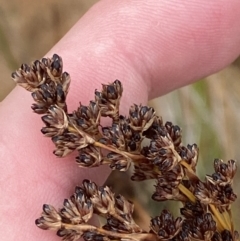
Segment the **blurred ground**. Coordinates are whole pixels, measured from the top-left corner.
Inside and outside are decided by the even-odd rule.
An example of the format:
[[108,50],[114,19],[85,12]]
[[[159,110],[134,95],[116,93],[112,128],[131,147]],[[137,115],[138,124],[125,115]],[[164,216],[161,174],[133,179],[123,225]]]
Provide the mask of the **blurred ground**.
[[[225,160],[232,159],[240,159],[240,130],[239,126],[240,120],[240,114],[239,110],[240,100],[240,59],[230,66],[220,72],[200,81],[193,85],[186,87],[150,102],[165,121],[169,120],[182,127],[184,135],[185,144],[197,143],[200,148],[200,156],[199,173],[206,173],[211,174],[212,170],[212,162],[214,158],[221,158]],[[28,63],[35,59],[41,58],[70,28],[88,8],[94,4],[97,0],[48,0],[38,1],[24,0],[20,1],[14,0],[8,1],[0,0],[0,70],[1,74],[0,81],[0,101],[7,95],[14,86],[10,78],[11,72],[17,68],[23,62]],[[131,199],[139,201],[136,205],[142,218],[147,221],[149,211],[152,217],[160,206],[147,198],[153,192],[153,183],[147,183],[135,184],[129,183],[128,188],[116,184],[116,179],[125,178],[127,174],[113,173],[108,182],[118,191],[125,192]],[[237,180],[235,183],[237,193],[240,193],[240,187]],[[140,207],[139,202],[143,205],[144,209]],[[239,206],[239,202],[234,207]],[[148,225],[146,222],[142,225]],[[148,208],[150,203],[151,208]]]

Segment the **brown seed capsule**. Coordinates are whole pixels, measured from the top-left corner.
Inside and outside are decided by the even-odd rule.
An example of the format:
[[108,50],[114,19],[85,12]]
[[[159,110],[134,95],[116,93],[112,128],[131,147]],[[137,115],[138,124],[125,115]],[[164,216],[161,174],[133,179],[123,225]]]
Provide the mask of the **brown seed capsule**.
[[87,196],[90,197],[98,193],[98,188],[96,184],[96,183],[90,181],[86,179],[84,179],[82,183],[84,190],[85,191]]
[[151,219],[151,230],[158,235],[158,238],[162,240],[169,240],[173,238],[180,232],[182,225],[183,220],[179,217],[176,219],[174,219],[174,218],[170,212],[166,210],[163,210],[160,216],[154,217],[156,218]]
[[189,201],[187,202],[186,202],[183,208],[180,208],[180,211],[183,216],[187,219],[193,219],[194,217],[203,215],[206,211],[204,207],[204,205],[203,205],[198,201],[194,203],[193,203]]
[[35,221],[35,223],[39,228],[47,230],[47,229],[58,230],[61,226],[61,217],[54,207],[50,205],[44,204],[43,207],[42,217],[41,217]]
[[[232,186],[233,178],[236,172],[236,161],[230,160],[226,163],[219,159],[214,160],[215,173],[206,176],[205,181],[200,181],[196,172],[196,167],[198,159],[198,149],[197,144],[182,146],[182,136],[180,127],[169,122],[163,123],[161,117],[156,116],[155,110],[151,107],[133,104],[130,108],[128,117],[119,115],[120,100],[123,90],[121,82],[117,79],[112,83],[103,86],[101,91],[95,91],[95,99],[85,106],[81,104],[78,109],[71,114],[67,112],[66,100],[70,84],[70,77],[68,73],[62,73],[63,69],[62,58],[55,53],[51,58],[45,58],[35,61],[31,65],[24,64],[11,75],[16,83],[32,93],[34,103],[31,108],[36,113],[45,115],[41,118],[45,124],[41,131],[46,136],[51,138],[56,147],[54,154],[60,157],[64,156],[77,149],[79,154],[76,160],[79,166],[92,167],[108,163],[112,169],[126,171],[132,162],[135,170],[131,180],[139,180],[153,179],[157,180],[155,192],[152,197],[155,201],[172,200],[181,201],[184,206],[181,210],[184,221],[180,218],[174,219],[170,212],[164,210],[161,215],[151,220],[151,229],[149,233],[142,230],[135,223],[132,216],[133,210],[133,204],[125,199],[121,195],[115,196],[109,187],[99,187],[94,183],[84,179],[82,187],[76,187],[75,193],[68,199],[64,200],[62,209],[57,210],[49,205],[44,205],[42,215],[36,222],[37,226],[43,229],[51,229],[58,230],[57,234],[65,241],[75,241],[81,237],[88,241],[152,240],[173,241],[209,240],[216,241],[236,241],[240,238],[233,226],[230,213],[230,204],[236,200],[236,195],[233,191]],[[100,215],[108,220],[102,228],[87,223],[94,213]],[[109,117],[112,125],[105,127],[100,125],[102,117]],[[148,139],[147,146],[142,148],[143,139]]]
[[108,239],[106,236],[98,234],[97,234],[93,231],[88,231],[83,234],[83,239],[86,241],[109,241],[112,239]]
[[58,229],[57,236],[61,237],[63,241],[75,241],[80,239],[83,233],[79,231],[77,232],[76,230],[66,229],[60,229],[59,231]]
[[110,103],[115,104],[116,102],[115,100],[119,99],[121,97],[122,93],[123,89],[122,91],[122,86],[120,81],[116,80],[111,84],[107,85],[102,84],[103,89],[102,90],[102,94],[103,98],[107,99]]
[[195,144],[191,145],[187,145],[187,147],[183,146],[180,147],[178,151],[181,158],[189,164],[194,172],[196,171],[197,162],[198,162],[199,149],[197,145]]
[[55,77],[60,77],[62,73],[62,68],[63,64],[62,62],[62,58],[56,54],[55,53],[52,57],[50,66],[49,67],[51,74]]
[[110,189],[110,188],[106,186],[107,187],[99,187],[98,193],[93,196],[90,198],[92,203],[93,203],[94,209],[97,213],[100,213],[105,214],[113,211],[114,209],[115,202],[114,195]]

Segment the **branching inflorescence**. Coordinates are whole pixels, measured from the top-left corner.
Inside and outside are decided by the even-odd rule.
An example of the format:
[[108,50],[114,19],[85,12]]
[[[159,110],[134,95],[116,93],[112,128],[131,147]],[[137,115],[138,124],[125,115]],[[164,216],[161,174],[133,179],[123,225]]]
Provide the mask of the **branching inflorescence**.
[[[75,192],[69,199],[65,199],[62,208],[56,209],[50,205],[44,204],[42,216],[35,221],[38,228],[55,230],[62,240],[75,241],[81,237],[87,241],[103,241],[120,240],[124,241],[163,240],[185,241],[210,240],[214,241],[239,240],[238,232],[234,228],[231,212],[231,205],[237,198],[232,188],[233,178],[236,172],[236,164],[234,160],[230,160],[226,163],[219,159],[214,160],[215,173],[206,176],[204,181],[200,180],[196,173],[199,149],[196,144],[184,146],[181,139],[181,129],[170,122],[163,123],[162,118],[157,116],[153,108],[135,104],[129,108],[129,116],[123,116],[119,114],[119,107],[123,89],[121,82],[117,80],[107,85],[102,85],[102,91],[95,91],[95,98],[86,106],[81,104],[76,111],[69,113],[67,109],[66,99],[70,84],[70,77],[68,73],[62,71],[62,58],[54,53],[53,58],[45,58],[36,61],[29,65],[22,65],[20,69],[12,74],[13,80],[19,85],[31,92],[35,103],[31,106],[34,112],[43,115],[42,119],[45,125],[41,130],[44,135],[51,138],[56,147],[54,154],[59,157],[63,157],[74,151],[78,153],[76,160],[77,165],[84,167],[96,167],[100,165],[108,164],[111,169],[126,171],[131,164],[135,168],[131,180],[138,181],[156,179],[155,191],[152,197],[155,201],[173,200],[182,202],[181,217],[174,218],[168,210],[164,210],[149,223],[150,230],[143,230],[135,223],[132,214],[135,205],[120,195],[115,195],[109,187],[102,187],[89,180],[84,180],[81,186],[76,187]],[[100,227],[89,224],[94,213],[105,218],[107,223]],[[109,117],[113,120],[110,126],[101,127],[100,122],[103,117]],[[149,145],[143,146],[142,141],[148,139]]]

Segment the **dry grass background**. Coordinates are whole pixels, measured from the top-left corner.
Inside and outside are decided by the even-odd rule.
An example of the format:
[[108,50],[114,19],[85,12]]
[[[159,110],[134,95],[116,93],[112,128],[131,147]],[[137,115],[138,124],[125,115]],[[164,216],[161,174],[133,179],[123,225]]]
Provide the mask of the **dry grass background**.
[[[213,75],[190,86],[182,88],[167,95],[151,101],[150,104],[162,115],[164,120],[170,120],[182,127],[184,135],[184,140],[185,144],[197,143],[200,148],[200,153],[199,174],[212,173],[212,163],[213,159],[218,157],[225,160],[232,159],[240,160],[240,150],[239,146],[240,142],[240,114],[239,110],[240,100],[240,59],[225,69]],[[88,8],[94,4],[97,0],[72,0],[68,1],[60,0],[47,0],[39,1],[23,0],[20,2],[16,0],[6,1],[0,0],[0,101],[10,92],[14,85],[10,78],[10,74],[14,70],[23,62],[28,63],[35,59],[40,58],[57,42]],[[145,182],[141,184],[127,184],[128,188],[118,185],[122,182],[116,182],[119,178],[123,178],[129,174],[113,173],[108,182],[118,191],[123,191],[132,199],[138,200],[137,206],[140,217],[147,221],[149,211],[152,217],[162,204],[157,204],[147,198],[148,194],[152,193],[153,187],[153,183]],[[240,195],[239,174],[235,182],[236,192]],[[233,207],[240,212],[240,201]],[[150,204],[151,208],[146,208]],[[236,219],[240,220],[236,214]],[[142,223],[146,226],[147,222]],[[139,204],[143,205],[143,209]]]

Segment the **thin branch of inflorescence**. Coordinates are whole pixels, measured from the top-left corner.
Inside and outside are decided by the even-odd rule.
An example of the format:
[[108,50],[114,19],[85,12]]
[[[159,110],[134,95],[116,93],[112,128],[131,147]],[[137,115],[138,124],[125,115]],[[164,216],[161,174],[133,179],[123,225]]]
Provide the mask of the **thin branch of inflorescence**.
[[[170,122],[163,123],[162,118],[157,116],[153,108],[135,104],[130,107],[128,116],[119,115],[119,109],[123,88],[119,79],[107,85],[103,84],[101,92],[96,90],[94,99],[87,106],[80,104],[78,109],[69,114],[66,101],[70,83],[70,75],[63,71],[63,65],[61,57],[55,54],[50,58],[45,58],[36,61],[29,65],[23,64],[21,68],[12,74],[13,80],[19,85],[31,92],[35,102],[32,106],[33,111],[38,114],[42,114],[42,120],[45,125],[41,130],[44,135],[51,138],[56,147],[54,154],[59,157],[63,157],[74,151],[78,153],[76,163],[82,167],[96,167],[107,163],[111,169],[126,171],[131,165],[135,168],[131,180],[138,181],[156,179],[155,191],[151,198],[157,201],[174,200],[183,203],[180,209],[181,217],[174,218],[169,211],[163,210],[150,221],[150,230],[144,231],[136,224],[132,216],[134,207],[132,203],[120,195],[115,195],[109,187],[102,187],[88,180],[84,180],[81,186],[77,187],[73,195],[68,199],[64,200],[63,207],[58,210],[51,206],[44,204],[42,216],[36,220],[36,224],[39,228],[56,230],[58,235],[64,240],[73,241],[82,237],[87,241],[95,240],[100,241],[120,240],[125,241],[168,240],[179,241],[202,240],[206,241],[239,240],[238,232],[234,228],[231,212],[231,205],[237,197],[232,188],[233,179],[237,169],[235,160],[230,160],[226,163],[219,159],[214,160],[215,173],[211,175],[206,175],[205,180],[200,180],[196,172],[199,150],[196,144],[183,146],[181,129]],[[107,219],[102,228],[88,224],[94,213]],[[106,116],[112,119],[111,125],[102,127],[101,122]],[[148,140],[149,145],[143,147],[143,140]]]

